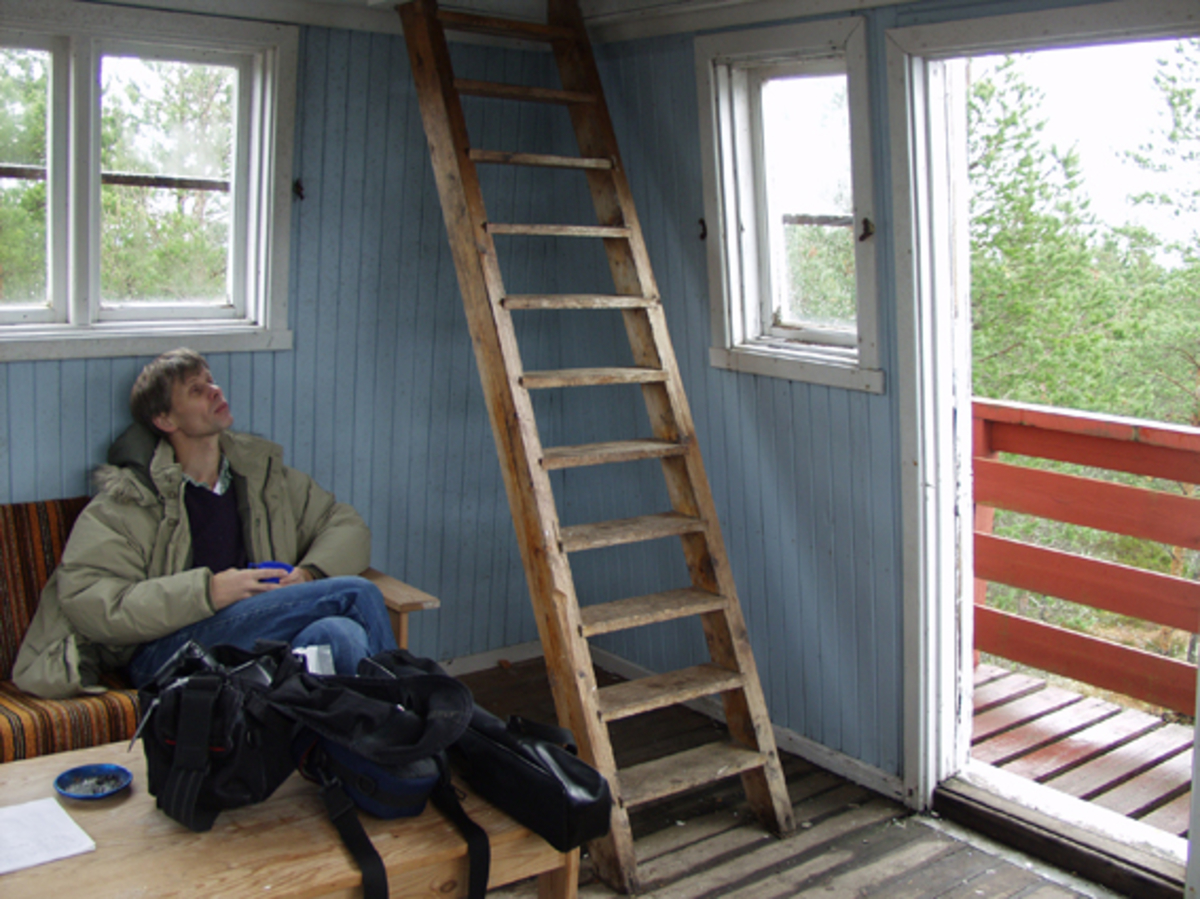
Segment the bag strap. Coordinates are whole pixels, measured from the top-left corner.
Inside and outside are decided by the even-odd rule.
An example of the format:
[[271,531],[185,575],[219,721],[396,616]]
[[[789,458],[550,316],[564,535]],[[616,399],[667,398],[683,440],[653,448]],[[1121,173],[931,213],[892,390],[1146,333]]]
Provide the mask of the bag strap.
[[487,833],[481,826],[471,819],[462,806],[457,793],[451,782],[444,755],[438,754],[437,761],[442,774],[431,796],[435,805],[456,827],[467,843],[469,864],[468,899],[484,899],[490,874],[490,842]]
[[164,787],[157,798],[157,804],[166,814],[196,832],[211,830],[218,812],[214,809],[197,809],[196,803],[202,785],[209,771],[209,748],[213,709],[222,685],[221,678],[213,676],[192,675],[183,686],[179,710],[179,724],[171,767]]
[[381,858],[359,820],[356,806],[342,788],[339,780],[335,776],[324,783],[323,795],[328,813],[344,844],[351,853],[362,874],[363,899],[387,899],[389,893],[386,869]]
[[[321,782],[327,811],[340,836],[362,873],[363,899],[387,899],[389,894],[386,867],[362,825],[357,813],[357,807],[345,791],[328,755],[323,754],[313,765],[301,764],[301,770],[309,772]],[[450,821],[464,838],[468,849],[469,875],[467,899],[484,899],[490,872],[490,843],[486,831],[468,816],[451,784],[444,757],[440,753],[436,758],[440,775],[431,795],[434,804]],[[309,751],[321,752],[315,744]]]

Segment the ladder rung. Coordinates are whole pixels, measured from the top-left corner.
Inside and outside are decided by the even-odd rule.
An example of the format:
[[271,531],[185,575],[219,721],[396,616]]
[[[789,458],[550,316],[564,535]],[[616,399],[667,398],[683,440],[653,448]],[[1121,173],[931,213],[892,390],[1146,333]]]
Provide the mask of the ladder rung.
[[607,158],[594,158],[475,149],[471,149],[469,153],[471,160],[476,163],[517,165],[541,167],[598,170],[610,170],[614,167],[612,160]]
[[526,371],[520,378],[521,385],[528,389],[542,389],[560,387],[595,386],[665,382],[668,374],[663,370],[647,368],[583,368],[546,371]]
[[698,532],[704,529],[704,520],[674,512],[665,513],[565,527],[561,531],[563,548],[566,553],[646,541]]
[[711,663],[628,681],[598,690],[598,706],[604,721],[612,721],[672,705],[684,703],[698,698],[741,688],[744,680],[739,672],[731,671]]
[[631,309],[648,308],[658,304],[658,298],[632,295],[565,294],[536,295],[532,294],[515,295],[506,295],[501,301],[502,306],[511,310],[554,310],[577,309]]
[[449,30],[505,37],[512,37],[530,40],[549,41],[564,39],[570,40],[575,38],[574,30],[563,26],[556,26],[538,22],[531,22],[448,11],[438,9],[438,18],[444,27]]
[[622,226],[556,225],[534,224],[488,223],[486,228],[490,234],[501,235],[548,236],[626,239],[630,236],[630,229]]
[[663,592],[627,598],[607,603],[594,604],[580,608],[582,636],[589,637],[720,610],[726,606],[726,597],[695,588],[682,588]]
[[687,453],[687,444],[655,439],[636,440],[604,442],[580,445],[544,448],[542,464],[546,470],[583,467],[592,465],[618,463],[643,459],[671,457]]
[[597,100],[596,95],[590,93],[494,82],[490,82],[467,79],[454,79],[454,85],[459,94],[490,98],[564,104],[594,104]]
[[632,767],[618,772],[620,794],[626,806],[635,806],[691,789],[765,765],[764,756],[757,751],[728,743],[710,743],[673,755]]

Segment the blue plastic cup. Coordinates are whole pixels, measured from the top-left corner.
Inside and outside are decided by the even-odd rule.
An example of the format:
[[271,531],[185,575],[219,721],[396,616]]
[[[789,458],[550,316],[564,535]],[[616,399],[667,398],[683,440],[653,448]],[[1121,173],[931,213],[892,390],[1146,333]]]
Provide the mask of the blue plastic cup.
[[[253,569],[261,569],[266,568],[281,569],[285,574],[293,571],[293,566],[286,563],[275,561],[266,561],[258,563],[252,563],[248,566]],[[279,583],[282,576],[282,573],[280,576],[262,579],[262,583]]]

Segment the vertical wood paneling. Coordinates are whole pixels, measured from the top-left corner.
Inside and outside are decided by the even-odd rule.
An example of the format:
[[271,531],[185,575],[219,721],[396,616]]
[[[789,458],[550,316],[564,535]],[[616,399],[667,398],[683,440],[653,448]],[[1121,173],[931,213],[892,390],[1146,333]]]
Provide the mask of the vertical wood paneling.
[[[302,29],[293,171],[306,195],[293,206],[289,311],[295,346],[291,352],[208,354],[214,376],[226,391],[239,427],[281,442],[287,460],[357,507],[373,529],[373,564],[442,597],[443,612],[413,620],[413,649],[443,659],[537,638],[460,300],[402,38],[332,30]],[[128,390],[147,357],[0,365],[0,502],[20,501],[83,492],[114,437],[129,423]],[[549,85],[552,71],[548,54],[474,47],[460,52],[464,66],[480,77],[525,77]],[[537,110],[516,119],[495,108],[477,117],[478,142],[499,147],[517,140],[519,126],[544,127],[547,122]],[[535,216],[543,199],[531,198],[526,174],[517,172],[497,184],[499,206]],[[525,267],[546,265],[546,251],[530,250],[521,257]]]
[[[710,369],[707,360],[710,332],[704,244],[697,238],[702,205],[691,39],[682,37],[604,46],[599,53],[608,96],[692,406],[733,567],[773,718],[802,734],[893,773],[899,771],[901,670],[894,431],[890,398]],[[612,641],[616,651],[652,668],[689,663],[694,657],[678,634]],[[605,422],[616,428],[616,412]]]
[[[309,28],[302,30],[294,162],[306,198],[293,206],[289,312],[295,347],[291,352],[210,355],[213,371],[232,403],[238,426],[281,442],[287,460],[354,504],[373,528],[373,564],[442,597],[443,610],[412,621],[416,652],[448,658],[535,639],[536,632],[443,226],[402,38]],[[890,399],[714,370],[708,364],[709,318],[696,112],[690,38],[669,38],[600,48],[602,74],[690,398],[770,708],[779,723],[893,773],[899,769],[901,672],[895,435]],[[145,357],[0,365],[0,502],[20,501],[82,491],[112,438],[128,423],[128,390]],[[568,366],[581,357],[623,361],[629,354],[619,316],[529,314],[517,321],[523,357],[540,367]],[[648,432],[638,391],[597,391],[593,396],[538,397],[540,435],[547,445]],[[680,554],[665,542],[619,555],[605,550],[571,560],[587,602],[680,585]],[[607,271],[600,253],[531,239],[501,248],[506,282],[515,289],[575,290],[582,280],[605,290]],[[554,473],[564,518],[577,522],[621,515],[632,500],[663,495],[657,463],[617,471]],[[490,148],[574,152],[561,111],[531,104],[514,112],[482,100],[467,109],[473,143]],[[587,221],[592,214],[586,189],[539,190],[536,172],[512,169],[487,175],[489,213],[517,221]],[[603,639],[602,645],[655,670],[691,664],[705,657],[699,629],[691,621]],[[464,45],[452,49],[465,77],[516,79],[553,86],[556,80],[547,54]]]

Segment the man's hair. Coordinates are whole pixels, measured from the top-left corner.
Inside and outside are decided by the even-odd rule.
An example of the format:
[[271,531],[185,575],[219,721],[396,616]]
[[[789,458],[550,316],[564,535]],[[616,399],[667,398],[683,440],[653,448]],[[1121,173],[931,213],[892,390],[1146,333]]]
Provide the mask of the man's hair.
[[176,384],[199,372],[208,370],[208,364],[203,356],[189,348],[178,348],[162,354],[144,367],[135,381],[131,391],[130,408],[135,420],[161,437],[161,432],[154,424],[154,419],[171,411],[173,389]]

